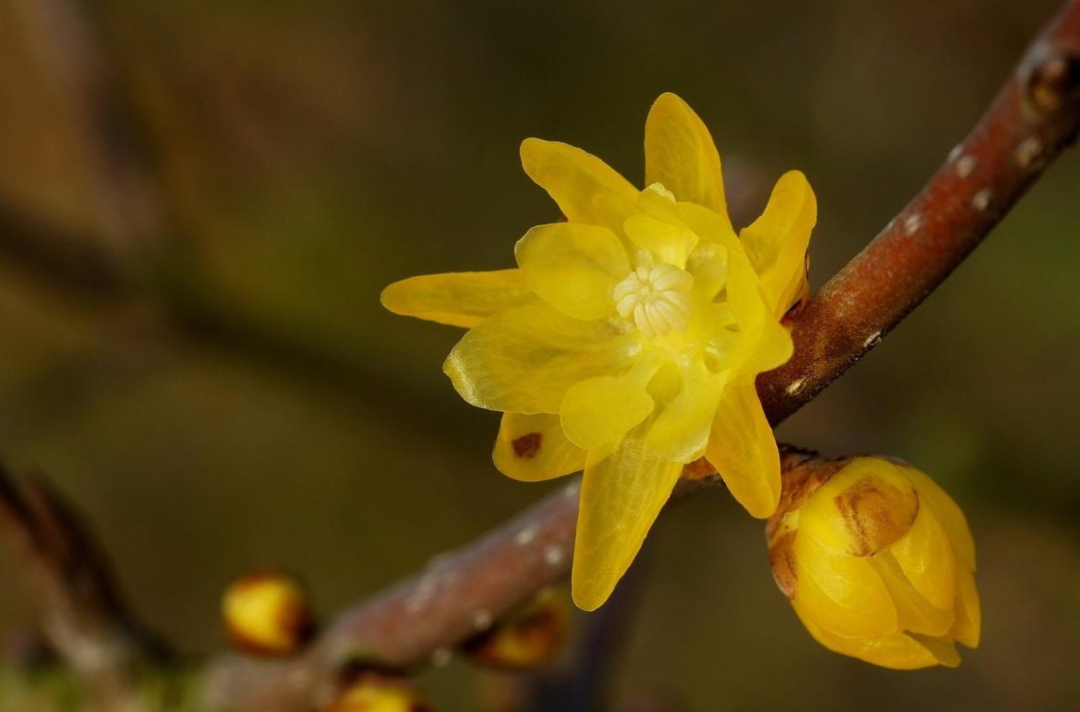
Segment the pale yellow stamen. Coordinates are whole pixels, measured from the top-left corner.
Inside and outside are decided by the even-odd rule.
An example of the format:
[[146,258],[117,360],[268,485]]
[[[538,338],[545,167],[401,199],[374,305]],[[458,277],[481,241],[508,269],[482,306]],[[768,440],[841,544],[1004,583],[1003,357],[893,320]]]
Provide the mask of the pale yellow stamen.
[[688,328],[693,309],[690,294],[693,284],[693,277],[687,272],[667,263],[654,266],[642,265],[632,272],[614,288],[613,297],[619,315],[627,319],[631,319],[645,337],[653,338],[674,332],[684,332]]

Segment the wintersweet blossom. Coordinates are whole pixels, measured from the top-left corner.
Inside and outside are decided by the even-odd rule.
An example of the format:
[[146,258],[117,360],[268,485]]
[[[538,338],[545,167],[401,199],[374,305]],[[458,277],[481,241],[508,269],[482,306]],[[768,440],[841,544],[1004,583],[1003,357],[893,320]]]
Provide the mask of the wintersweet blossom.
[[813,637],[831,650],[889,668],[912,669],[938,665],[954,667],[961,663],[955,642],[974,649],[979,644],[981,615],[975,580],[975,544],[963,514],[952,499],[925,474],[907,464],[880,458],[865,457],[852,460],[831,474],[817,475],[786,484],[784,501],[767,526],[770,559],[776,581]]
[[567,221],[533,227],[515,246],[517,269],[414,277],[387,287],[381,299],[390,311],[470,329],[447,358],[444,368],[460,395],[471,404],[504,413],[494,452],[495,465],[506,475],[524,481],[544,481],[584,469],[573,569],[573,599],[588,611],[602,604],[626,571],[686,464],[705,456],[721,474],[734,496],[753,516],[771,516],[780,496],[780,466],[776,444],[754,388],[755,377],[788,361],[793,344],[780,319],[807,290],[805,258],[817,204],[804,175],[793,170],[780,178],[761,217],[736,235],[727,213],[719,155],[704,123],[679,97],[665,93],[653,105],[645,126],[645,190],[638,190],[601,160],[567,144],[528,138],[520,147],[524,169],[556,202]]

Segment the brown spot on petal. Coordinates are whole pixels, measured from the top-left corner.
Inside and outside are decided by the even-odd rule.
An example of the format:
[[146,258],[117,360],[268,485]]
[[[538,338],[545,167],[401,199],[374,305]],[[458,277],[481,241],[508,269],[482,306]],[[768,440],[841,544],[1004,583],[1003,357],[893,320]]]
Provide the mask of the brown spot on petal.
[[893,485],[874,477],[867,477],[855,483],[835,498],[835,503],[854,542],[854,548],[849,553],[855,556],[869,556],[893,544],[909,531],[919,510],[918,494],[912,488],[905,492]]
[[531,433],[519,437],[511,441],[515,456],[521,459],[532,459],[536,457],[540,450],[543,437],[541,433]]

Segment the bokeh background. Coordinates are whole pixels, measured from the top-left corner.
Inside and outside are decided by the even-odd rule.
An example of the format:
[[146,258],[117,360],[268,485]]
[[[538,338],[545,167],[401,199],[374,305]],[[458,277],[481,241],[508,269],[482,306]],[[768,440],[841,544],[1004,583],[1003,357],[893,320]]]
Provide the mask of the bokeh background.
[[[554,219],[556,209],[519,169],[517,145],[526,136],[556,138],[587,148],[638,181],[643,123],[650,103],[662,91],[677,91],[705,118],[721,150],[737,223],[757,215],[776,176],[793,166],[806,171],[820,199],[811,279],[821,285],[907,201],[978,117],[1034,32],[1059,6],[1058,0],[821,0],[813,3],[620,0],[367,0],[363,2],[239,0],[0,0],[0,453],[17,471],[46,471],[95,521],[138,611],[191,654],[219,648],[218,595],[231,576],[253,567],[279,566],[303,573],[324,613],[364,596],[504,520],[548,490],[500,477],[488,459],[498,417],[461,403],[439,369],[456,331],[388,315],[377,304],[382,286],[411,274],[511,266],[512,244],[529,226]],[[976,254],[872,355],[779,430],[780,438],[832,454],[869,451],[900,455],[937,477],[967,511],[979,544],[985,639],[957,671],[888,672],[831,654],[811,641],[770,579],[761,529],[722,492],[697,497],[660,522],[650,540],[640,611],[627,627],[614,688],[621,700],[658,692],[681,701],[686,710],[1080,710],[1080,478],[1076,469],[1080,402],[1080,156],[1070,153],[1054,166]],[[34,621],[16,562],[0,555],[0,634],[14,636]],[[443,710],[477,710],[475,675],[457,661],[422,678]]]

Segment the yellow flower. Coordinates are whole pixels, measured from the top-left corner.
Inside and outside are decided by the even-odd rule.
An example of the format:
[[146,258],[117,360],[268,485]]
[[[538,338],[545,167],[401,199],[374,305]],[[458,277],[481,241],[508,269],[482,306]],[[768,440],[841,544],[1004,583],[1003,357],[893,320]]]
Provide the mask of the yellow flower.
[[526,604],[495,623],[493,627],[466,642],[462,649],[474,660],[489,666],[506,670],[527,670],[553,663],[565,646],[571,624],[568,598],[563,590],[546,590]]
[[646,189],[638,190],[598,158],[565,144],[528,138],[520,147],[525,172],[553,198],[568,221],[534,227],[516,244],[517,270],[417,277],[390,285],[381,298],[390,311],[471,329],[445,361],[444,369],[463,398],[474,405],[505,413],[494,452],[495,465],[506,475],[524,481],[545,480],[585,469],[573,572],[574,601],[587,611],[602,605],[632,561],[686,464],[705,455],[723,476],[734,496],[755,517],[769,517],[780,498],[778,450],[754,388],[755,376],[789,360],[792,340],[779,319],[806,290],[805,254],[816,217],[816,200],[803,174],[789,171],[778,182],[762,216],[736,236],[726,211],[719,155],[700,118],[677,96],[665,93],[654,103],[645,126]]
[[421,695],[417,689],[403,680],[370,673],[363,675],[346,689],[340,697],[324,708],[324,712],[434,712],[434,707]]
[[915,669],[939,664],[955,668],[961,661],[954,642],[977,648],[980,634],[980,606],[974,578],[976,549],[964,515],[952,499],[925,474],[903,463],[877,458],[856,458],[831,475],[813,476],[785,487],[785,499],[768,525],[769,553],[776,581],[813,637],[830,650],[894,669]]
[[259,572],[240,577],[231,583],[222,598],[222,610],[226,631],[231,642],[240,649],[251,654],[267,656],[285,656],[295,654],[308,639],[313,629],[312,613],[307,593],[302,583],[293,576],[274,572]]

